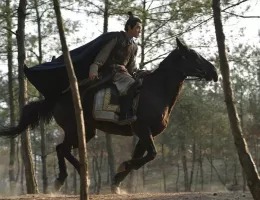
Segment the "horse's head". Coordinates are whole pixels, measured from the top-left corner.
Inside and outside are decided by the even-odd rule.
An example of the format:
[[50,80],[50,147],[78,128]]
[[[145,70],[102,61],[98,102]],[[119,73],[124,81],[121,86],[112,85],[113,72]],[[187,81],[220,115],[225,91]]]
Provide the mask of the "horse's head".
[[183,73],[185,77],[191,76],[192,77],[196,77],[207,80],[208,81],[214,80],[215,82],[218,80],[218,76],[217,71],[213,64],[212,64],[204,58],[198,53],[194,50],[189,48],[185,45],[177,38],[176,40],[177,42],[177,47],[175,51],[174,50],[175,54],[174,58],[177,54],[179,65],[175,66],[178,67],[178,71],[182,72]]

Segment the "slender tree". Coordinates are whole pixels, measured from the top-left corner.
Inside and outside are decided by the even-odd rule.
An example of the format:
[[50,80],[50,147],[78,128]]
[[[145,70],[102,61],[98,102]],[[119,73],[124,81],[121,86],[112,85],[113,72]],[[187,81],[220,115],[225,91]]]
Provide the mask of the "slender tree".
[[87,156],[86,145],[85,130],[83,114],[79,91],[78,86],[77,78],[75,74],[73,66],[69,52],[66,42],[66,38],[65,37],[63,24],[61,15],[60,8],[59,0],[53,0],[55,13],[56,13],[57,23],[59,29],[59,33],[62,47],[62,51],[64,56],[64,60],[68,74],[71,88],[74,106],[75,110],[75,114],[77,122],[77,127],[79,146],[80,170],[80,199],[83,200],[87,200],[89,199],[88,190],[88,181]]
[[[43,122],[40,122],[41,143],[41,151],[42,169],[42,175],[43,189],[43,193],[47,193],[48,182],[47,171],[47,167],[46,156],[47,158],[46,151],[46,136],[44,124]],[[34,8],[36,12],[37,29],[37,33],[38,37],[37,36],[38,42],[38,57],[37,55],[38,63],[41,64],[42,62],[43,55],[42,50],[42,28],[41,30],[42,22],[42,18],[39,11],[39,2],[38,0],[34,0]],[[41,99],[43,98],[41,94],[39,94],[39,98]]]
[[[27,82],[24,78],[24,74],[23,69],[25,58],[25,40],[24,42],[25,34],[25,25],[26,11],[27,1],[25,0],[20,0],[20,1],[18,9],[18,21],[17,38],[18,52],[19,82],[20,96],[19,100],[20,114],[27,100]],[[33,194],[38,193],[38,189],[36,180],[35,173],[33,166],[32,153],[31,147],[29,130],[27,129],[21,136],[21,142],[22,156],[24,165],[27,191],[28,194]]]
[[[106,134],[106,144],[108,155],[108,159],[110,174],[110,180],[112,180],[115,174],[115,160],[113,147],[112,140],[112,136],[110,134]],[[104,0],[104,5],[103,20],[103,33],[104,33],[108,32],[108,28],[109,14],[109,0]]]
[[[74,167],[73,172],[73,192],[76,196],[77,192],[77,171]],[[75,148],[73,151],[73,156],[76,157],[77,157],[77,151]]]
[[[13,53],[13,49],[12,34],[10,30],[12,29],[12,21],[10,4],[10,0],[6,0],[6,16],[7,34],[7,51],[8,71],[8,85],[9,101],[9,105],[10,111],[9,109],[10,119],[10,125],[14,127],[15,119],[15,114],[14,110],[15,110],[14,102],[13,83]],[[10,141],[10,151],[9,170],[9,177],[11,193],[12,193],[15,186],[16,181],[15,180],[15,174],[14,170],[15,158],[16,153],[15,152],[15,142],[16,144],[15,138],[11,138]]]
[[256,200],[260,199],[260,182],[258,173],[248,148],[247,143],[243,135],[241,126],[237,112],[234,102],[234,96],[232,88],[232,85],[230,81],[230,70],[228,60],[226,54],[225,38],[223,28],[221,16],[220,0],[213,0],[212,5],[214,20],[216,36],[218,47],[219,56],[220,64],[220,68],[223,79],[223,87],[226,105],[228,113],[231,128],[235,144],[240,161],[246,176],[248,186],[254,199]]

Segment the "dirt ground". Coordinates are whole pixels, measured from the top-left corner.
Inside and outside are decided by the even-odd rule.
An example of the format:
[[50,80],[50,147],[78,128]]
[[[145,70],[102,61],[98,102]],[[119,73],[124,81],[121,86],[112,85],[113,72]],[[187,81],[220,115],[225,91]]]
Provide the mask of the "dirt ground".
[[[90,196],[90,200],[192,200],[246,200],[253,200],[253,199],[250,193],[234,192],[206,192],[208,193],[202,192],[204,193],[144,193],[134,194],[112,195],[92,195]],[[45,195],[39,194],[41,195],[28,195],[16,197],[0,197],[0,200],[78,200],[80,196],[66,195],[67,196],[61,195]]]

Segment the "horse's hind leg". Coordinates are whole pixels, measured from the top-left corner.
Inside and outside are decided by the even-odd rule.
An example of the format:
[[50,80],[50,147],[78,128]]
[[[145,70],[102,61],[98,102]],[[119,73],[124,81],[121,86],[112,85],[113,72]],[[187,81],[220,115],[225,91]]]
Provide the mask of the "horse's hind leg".
[[[67,176],[68,176],[65,161],[64,157],[65,158],[73,165],[79,174],[80,174],[80,164],[78,160],[71,154],[72,147],[76,148],[78,147],[77,132],[75,131],[71,132],[65,132],[65,137],[63,143],[57,146],[57,151],[59,167],[60,171],[59,176],[56,180],[55,182],[55,186],[56,190],[59,190],[63,185]],[[90,141],[95,135],[96,133],[96,129],[92,128],[94,127],[89,126],[88,129],[86,136],[86,142]]]
[[65,139],[63,143],[59,144],[56,149],[57,151],[58,160],[59,168],[60,172],[58,177],[55,182],[55,189],[58,191],[63,186],[68,175],[67,170],[66,164],[65,162],[65,158],[73,165],[78,172],[79,173],[80,168],[80,164],[78,160],[71,154],[71,151],[73,144]]
[[55,189],[56,191],[60,190],[60,189],[63,185],[68,175],[67,171],[67,167],[65,161],[65,159],[62,148],[63,144],[63,143],[60,144],[56,146],[57,157],[58,159],[59,173],[58,177],[55,182]]
[[[69,136],[69,133],[66,133],[64,134],[71,138],[63,142],[63,148],[62,148],[64,156],[74,167],[77,171],[79,175],[80,173],[80,164],[78,160],[71,154],[72,146],[75,148],[78,148],[78,145],[77,132],[71,132]],[[88,126],[86,136],[86,143],[87,143],[94,137],[96,133],[96,128],[95,130],[92,126]],[[73,135],[75,139],[76,138],[72,144],[71,142]]]

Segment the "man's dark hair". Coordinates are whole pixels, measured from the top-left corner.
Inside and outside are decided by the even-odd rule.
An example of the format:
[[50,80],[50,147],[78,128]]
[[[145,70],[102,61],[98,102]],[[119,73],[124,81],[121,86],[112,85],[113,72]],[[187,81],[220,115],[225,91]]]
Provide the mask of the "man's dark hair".
[[141,23],[141,22],[140,18],[137,17],[133,15],[133,13],[129,11],[128,13],[129,17],[125,25],[125,31],[128,31],[128,26],[132,27],[130,28],[132,29],[137,23]]

